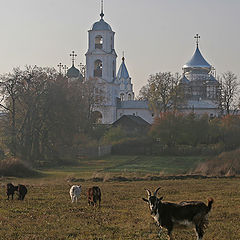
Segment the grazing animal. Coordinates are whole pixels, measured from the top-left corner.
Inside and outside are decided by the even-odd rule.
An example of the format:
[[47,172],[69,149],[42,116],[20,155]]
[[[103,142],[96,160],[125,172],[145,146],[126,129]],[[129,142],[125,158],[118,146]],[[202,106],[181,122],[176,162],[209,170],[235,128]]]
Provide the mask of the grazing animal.
[[15,191],[18,191],[18,186],[14,186],[12,183],[8,183],[7,185],[7,189],[6,194],[7,192],[8,199],[9,201],[9,196],[11,195],[12,196],[12,200],[13,200],[13,196]]
[[23,185],[19,184],[17,187],[19,198],[18,196],[18,200],[24,200],[25,196],[27,193],[27,189],[25,185]]
[[87,192],[88,202],[89,205],[95,206],[97,205],[97,201],[99,202],[99,206],[100,208],[101,198],[101,191],[99,187],[98,186],[94,186],[90,188],[89,188]]
[[159,198],[157,197],[157,193],[160,187],[155,190],[153,196],[150,190],[146,189],[148,195],[148,199],[143,198],[144,201],[148,203],[151,213],[151,215],[157,223],[159,227],[165,227],[168,231],[168,235],[170,240],[172,240],[172,232],[174,227],[181,226],[192,226],[195,228],[197,236],[197,240],[203,240],[204,231],[208,224],[207,215],[212,208],[213,200],[211,197],[208,201],[208,205],[200,201],[183,201],[178,204],[169,202],[162,202],[163,197]]
[[77,202],[78,198],[80,197],[81,191],[81,186],[79,185],[80,186],[76,185],[72,185],[74,186],[71,186],[70,191],[69,191],[72,203]]

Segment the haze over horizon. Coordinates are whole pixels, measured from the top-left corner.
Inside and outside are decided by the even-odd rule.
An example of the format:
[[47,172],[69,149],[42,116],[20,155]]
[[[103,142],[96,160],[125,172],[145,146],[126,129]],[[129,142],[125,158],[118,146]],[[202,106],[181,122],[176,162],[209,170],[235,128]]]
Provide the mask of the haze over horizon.
[[[126,64],[133,83],[136,96],[142,86],[146,84],[149,75],[161,71],[182,72],[182,67],[192,56],[195,50],[195,41],[194,37],[197,32],[200,36],[200,50],[205,59],[216,68],[218,75],[229,70],[240,76],[239,56],[240,52],[239,40],[240,36],[238,25],[240,21],[240,0],[204,0],[200,1],[186,0],[128,0],[104,0],[104,19],[112,28],[115,33],[115,49],[118,55],[117,70],[121,62],[122,52],[125,51]],[[13,67],[29,65],[56,67],[60,62],[71,67],[71,59],[69,55],[73,49],[77,53],[76,66],[81,62],[85,64],[85,56],[88,46],[88,31],[94,23],[100,19],[100,0],[73,0],[69,1],[63,0],[45,0],[39,1],[25,0],[19,1],[15,0],[7,1],[2,1],[0,12],[0,26],[2,31],[0,43],[0,74],[12,71]]]

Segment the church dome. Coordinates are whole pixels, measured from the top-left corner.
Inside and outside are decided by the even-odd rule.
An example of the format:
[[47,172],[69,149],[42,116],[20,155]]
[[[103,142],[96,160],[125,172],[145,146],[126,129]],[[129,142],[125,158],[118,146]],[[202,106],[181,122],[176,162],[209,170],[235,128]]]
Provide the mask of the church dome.
[[195,50],[195,52],[191,59],[186,63],[183,67],[184,72],[194,72],[198,71],[203,72],[210,72],[211,70],[211,65],[205,60],[200,51],[197,44],[196,52]]
[[80,78],[81,76],[81,75],[80,71],[76,68],[75,67],[73,64],[72,67],[69,69],[68,69],[67,73],[67,77],[72,78]]
[[124,78],[122,79],[127,79],[129,78],[129,74],[124,61],[125,60],[124,56],[122,59],[122,63],[121,63],[117,76],[118,79]]
[[107,23],[102,19],[98,20],[100,21],[94,23],[92,27],[92,30],[99,31],[105,30],[112,31],[112,30],[109,24]]

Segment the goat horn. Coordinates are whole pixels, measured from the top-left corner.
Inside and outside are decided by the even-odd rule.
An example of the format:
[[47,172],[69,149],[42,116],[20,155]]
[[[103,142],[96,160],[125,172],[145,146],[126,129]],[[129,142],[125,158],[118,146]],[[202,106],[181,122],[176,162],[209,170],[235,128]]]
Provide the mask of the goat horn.
[[147,191],[148,195],[149,198],[151,195],[151,191],[147,189],[144,189]]
[[156,196],[158,191],[161,187],[159,187],[155,190],[154,195],[155,196]]

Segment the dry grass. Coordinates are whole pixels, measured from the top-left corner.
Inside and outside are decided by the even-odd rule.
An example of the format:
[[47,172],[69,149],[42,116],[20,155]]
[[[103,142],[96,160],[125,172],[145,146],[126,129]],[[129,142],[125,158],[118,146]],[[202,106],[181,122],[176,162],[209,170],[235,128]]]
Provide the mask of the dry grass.
[[[78,203],[73,205],[70,201],[69,192],[69,184],[64,180],[59,178],[52,182],[26,179],[22,182],[28,185],[29,193],[23,202],[16,200],[11,201],[6,201],[5,185],[9,180],[1,179],[0,198],[0,239],[8,240],[19,239],[24,240],[37,239],[41,240],[62,239],[93,240],[137,240],[166,239],[164,235],[160,238],[157,237],[157,228],[153,223],[147,205],[143,202],[141,198],[146,195],[144,188],[154,189],[161,185],[160,195],[164,196],[164,200],[178,202],[184,200],[201,200],[206,202],[208,197],[213,197],[215,201],[211,212],[209,218],[210,223],[204,239],[213,240],[240,240],[240,227],[238,223],[240,214],[239,204],[240,200],[240,179],[213,179],[191,180],[172,180],[141,182],[104,182],[98,183],[86,182],[82,183],[83,189],[83,193]],[[85,193],[87,188],[93,185],[99,185],[102,191],[103,197],[102,206],[100,209],[87,206],[86,194]],[[180,240],[188,240],[196,238],[193,230],[180,230],[175,232],[175,239]],[[13,183],[21,183],[16,178]]]
[[239,149],[232,151],[228,152],[224,152],[215,157],[214,158],[199,164],[195,171],[195,173],[207,175],[218,176],[233,176],[240,175],[240,149]]

